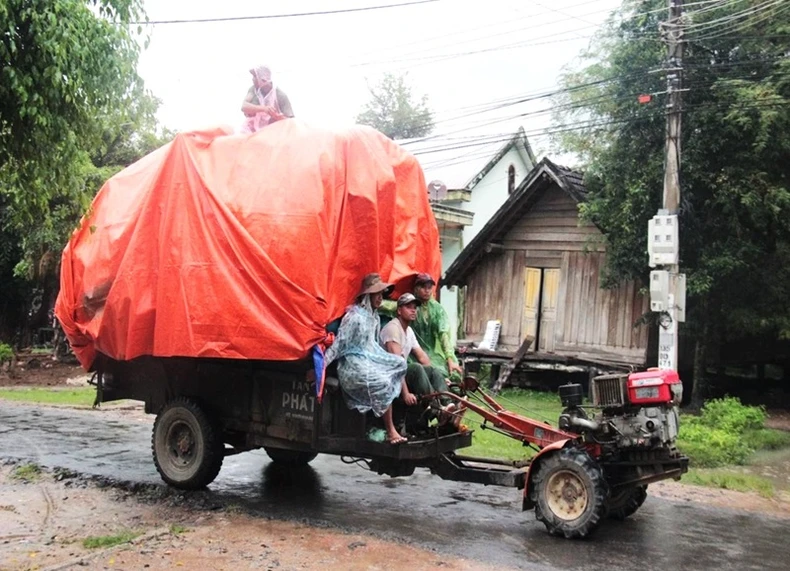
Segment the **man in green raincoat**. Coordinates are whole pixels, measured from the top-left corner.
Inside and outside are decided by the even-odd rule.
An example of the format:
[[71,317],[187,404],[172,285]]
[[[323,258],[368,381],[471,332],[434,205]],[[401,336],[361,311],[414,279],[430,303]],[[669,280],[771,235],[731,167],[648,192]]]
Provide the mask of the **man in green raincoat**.
[[430,358],[432,366],[438,368],[448,377],[457,377],[463,374],[463,370],[458,364],[451,340],[449,319],[447,313],[440,303],[433,298],[433,292],[436,282],[428,273],[419,273],[414,282],[413,292],[416,298],[421,301],[421,305],[417,308],[417,317],[411,326],[420,345]]

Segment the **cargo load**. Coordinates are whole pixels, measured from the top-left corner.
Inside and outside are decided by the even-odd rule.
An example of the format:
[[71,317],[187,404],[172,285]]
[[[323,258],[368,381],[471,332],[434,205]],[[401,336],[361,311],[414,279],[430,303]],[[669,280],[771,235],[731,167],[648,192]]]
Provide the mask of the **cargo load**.
[[341,316],[353,299],[363,275],[378,271],[385,280],[407,287],[410,276],[427,271],[438,279],[441,269],[438,229],[430,207],[422,170],[414,157],[376,130],[359,126],[340,131],[315,128],[295,119],[277,123],[251,135],[234,135],[227,128],[177,134],[174,140],[113,176],[103,186],[64,250],[56,314],[82,366],[90,370],[98,352],[121,362],[145,355],[161,357],[202,357],[291,361],[305,358],[314,345],[324,342],[327,324]]

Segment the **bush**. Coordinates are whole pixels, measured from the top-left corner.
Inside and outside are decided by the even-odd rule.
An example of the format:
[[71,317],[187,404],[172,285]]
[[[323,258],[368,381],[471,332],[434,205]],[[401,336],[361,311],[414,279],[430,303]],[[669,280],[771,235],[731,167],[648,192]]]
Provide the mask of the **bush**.
[[768,445],[780,447],[782,440],[764,429],[766,414],[764,408],[743,405],[738,398],[727,397],[706,402],[699,417],[684,416],[681,423],[678,446],[690,459],[692,465],[698,467],[716,467],[730,464],[743,465],[754,451]]
[[0,343],[0,365],[8,361],[9,362],[13,361],[14,353],[12,347],[4,343]]
[[685,418],[681,425],[678,447],[689,457],[692,465],[698,467],[714,467],[732,464],[744,464],[749,456],[753,451],[739,435],[721,429],[713,428],[705,425],[700,418]]
[[749,429],[753,430],[762,429],[767,417],[764,407],[748,406],[743,405],[737,397],[725,397],[706,402],[702,408],[700,418],[705,425],[714,428],[740,433]]

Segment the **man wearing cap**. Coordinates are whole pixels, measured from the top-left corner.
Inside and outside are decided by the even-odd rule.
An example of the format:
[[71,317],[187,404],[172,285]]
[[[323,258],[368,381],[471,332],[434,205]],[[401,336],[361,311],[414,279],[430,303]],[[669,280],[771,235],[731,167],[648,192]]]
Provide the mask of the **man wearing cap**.
[[438,368],[445,375],[449,377],[455,373],[459,375],[463,373],[462,368],[458,365],[453,346],[451,342],[449,319],[445,310],[432,296],[436,281],[428,273],[421,273],[416,276],[413,289],[414,295],[421,303],[416,312],[416,320],[411,324],[416,337],[421,347],[427,354],[430,359],[432,366]]
[[405,293],[397,300],[396,318],[387,323],[381,331],[379,339],[382,345],[389,353],[400,355],[404,358],[413,357],[417,362],[408,364],[406,374],[405,385],[402,389],[401,395],[406,403],[410,405],[417,403],[415,397],[437,392],[444,392],[448,390],[444,375],[441,370],[431,366],[431,360],[424,350],[420,347],[410,324],[416,319],[418,307],[421,303],[412,293]]
[[386,352],[378,343],[380,322],[377,311],[385,295],[389,295],[395,287],[391,284],[385,283],[377,273],[365,275],[354,304],[348,307],[340,325],[335,341],[327,350],[325,356],[326,365],[338,360],[338,378],[348,407],[366,413],[372,410],[375,415],[383,418],[388,441],[393,444],[399,444],[407,440],[397,432],[393,422],[391,405],[401,392],[406,371],[406,361],[403,357]]

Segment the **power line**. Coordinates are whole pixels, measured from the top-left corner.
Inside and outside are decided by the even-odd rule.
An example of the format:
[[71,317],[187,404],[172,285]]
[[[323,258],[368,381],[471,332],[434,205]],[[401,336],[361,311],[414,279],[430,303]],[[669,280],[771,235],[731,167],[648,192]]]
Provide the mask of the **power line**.
[[410,6],[422,4],[438,2],[440,0],[413,0],[415,1],[393,4],[324,11],[319,11],[279,14],[214,18],[196,19],[167,20],[141,21],[129,22],[130,25],[155,25],[178,24],[206,23],[273,19],[292,18],[296,17],[317,16],[361,12]]

